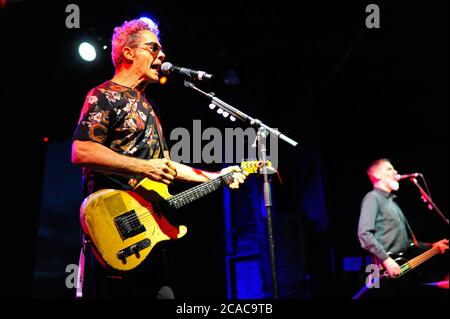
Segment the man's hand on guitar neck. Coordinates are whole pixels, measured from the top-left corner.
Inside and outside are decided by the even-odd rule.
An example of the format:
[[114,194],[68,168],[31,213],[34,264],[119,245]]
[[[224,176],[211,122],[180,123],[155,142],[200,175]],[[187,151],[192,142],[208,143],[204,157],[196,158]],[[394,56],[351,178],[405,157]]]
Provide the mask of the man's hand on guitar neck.
[[175,179],[183,181],[192,182],[201,182],[199,183],[207,182],[214,179],[224,175],[228,173],[234,172],[233,177],[233,181],[227,185],[231,188],[237,189],[241,183],[243,183],[246,177],[249,173],[238,166],[230,166],[222,169],[221,171],[211,172],[198,169],[176,162],[170,161],[169,165],[176,171]]
[[383,265],[388,275],[393,278],[399,276],[401,273],[401,269],[397,262],[390,257],[383,261]]
[[432,246],[433,248],[438,247],[440,251],[441,255],[442,254],[447,250],[449,249],[449,243],[448,239],[443,239],[439,241],[432,244]]
[[220,176],[222,176],[226,174],[232,172],[236,172],[232,174],[233,178],[233,182],[229,183],[228,187],[232,189],[238,189],[240,184],[244,183],[245,179],[248,174],[247,172],[242,170],[239,166],[228,166],[230,167],[223,168],[220,172]]

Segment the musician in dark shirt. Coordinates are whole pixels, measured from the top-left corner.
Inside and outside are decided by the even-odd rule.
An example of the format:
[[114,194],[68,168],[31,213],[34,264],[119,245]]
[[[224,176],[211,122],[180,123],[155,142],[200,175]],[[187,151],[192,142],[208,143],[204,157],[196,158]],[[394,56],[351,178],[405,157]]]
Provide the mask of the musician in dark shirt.
[[399,184],[396,171],[391,163],[388,159],[379,159],[370,164],[367,173],[373,185],[373,190],[366,194],[362,202],[358,230],[358,237],[362,248],[366,250],[376,257],[386,270],[387,274],[392,277],[400,275],[401,269],[397,262],[387,254],[392,253],[397,254],[403,251],[413,243],[423,249],[427,249],[433,247],[438,247],[442,254],[448,249],[448,239],[443,239],[432,244],[424,243],[417,241],[405,216],[400,208],[394,200],[396,196],[392,192],[399,190]]

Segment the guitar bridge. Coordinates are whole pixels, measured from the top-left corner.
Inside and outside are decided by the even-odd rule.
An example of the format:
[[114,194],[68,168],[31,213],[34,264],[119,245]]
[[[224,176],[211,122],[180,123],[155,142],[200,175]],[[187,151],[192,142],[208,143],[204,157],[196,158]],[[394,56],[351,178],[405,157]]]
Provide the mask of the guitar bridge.
[[137,258],[140,258],[140,251],[150,246],[151,242],[150,239],[146,238],[122,250],[121,250],[117,253],[117,257],[121,260],[123,264],[126,264],[126,258],[127,258],[132,255],[136,255]]
[[131,209],[131,211],[125,213],[115,218],[114,219],[115,224],[122,239],[123,240],[133,237],[141,233],[145,232],[145,226],[141,224],[141,223],[135,211]]

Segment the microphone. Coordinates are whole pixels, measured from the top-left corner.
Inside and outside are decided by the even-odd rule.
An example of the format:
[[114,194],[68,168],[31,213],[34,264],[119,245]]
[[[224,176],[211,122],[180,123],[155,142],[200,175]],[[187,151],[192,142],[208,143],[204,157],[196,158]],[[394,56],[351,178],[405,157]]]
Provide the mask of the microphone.
[[411,174],[405,174],[401,175],[399,174],[395,175],[395,179],[398,181],[408,178],[415,178],[421,175],[420,173],[413,173]]
[[179,67],[175,66],[168,62],[164,62],[161,67],[161,70],[163,74],[177,73],[196,79],[201,80],[205,79],[209,79],[213,76],[203,71],[199,71],[188,69],[189,68]]

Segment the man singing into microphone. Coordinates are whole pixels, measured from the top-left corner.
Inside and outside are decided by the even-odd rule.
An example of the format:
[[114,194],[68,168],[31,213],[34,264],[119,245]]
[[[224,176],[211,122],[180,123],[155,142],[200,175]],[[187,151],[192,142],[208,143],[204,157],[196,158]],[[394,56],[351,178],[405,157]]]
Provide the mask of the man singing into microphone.
[[[83,166],[83,191],[85,197],[101,189],[111,189],[128,190],[133,189],[144,177],[167,185],[176,180],[199,183],[208,181],[228,173],[234,172],[232,181],[228,186],[236,189],[244,181],[247,173],[242,173],[238,166],[228,167],[219,172],[209,172],[196,169],[170,160],[168,149],[163,136],[159,120],[154,112],[152,104],[145,98],[144,91],[148,84],[159,82],[160,69],[165,58],[158,35],[159,31],[157,25],[149,19],[140,19],[126,22],[121,26],[115,28],[112,40],[112,59],[115,70],[113,78],[94,88],[88,92],[73,138],[72,153],[72,163]],[[151,253],[151,262],[125,273],[118,273],[102,267],[95,258],[89,258],[91,250],[86,248],[86,273],[93,275],[93,280],[84,280],[90,289],[84,291],[86,298],[173,298],[173,292],[170,287],[170,278],[166,278],[167,270],[167,259],[164,255],[164,243],[159,243]]]
[[443,239],[433,244],[422,243],[417,241],[405,216],[400,208],[394,200],[395,196],[393,192],[399,190],[399,176],[389,160],[382,158],[371,163],[368,168],[367,173],[373,185],[373,190],[366,194],[362,202],[358,230],[358,237],[362,248],[371,253],[379,263],[381,263],[386,270],[389,276],[394,277],[400,275],[401,269],[398,263],[387,254],[390,253],[398,254],[404,251],[413,243],[423,249],[428,249],[432,247],[438,247],[442,254],[448,249],[448,239]]

